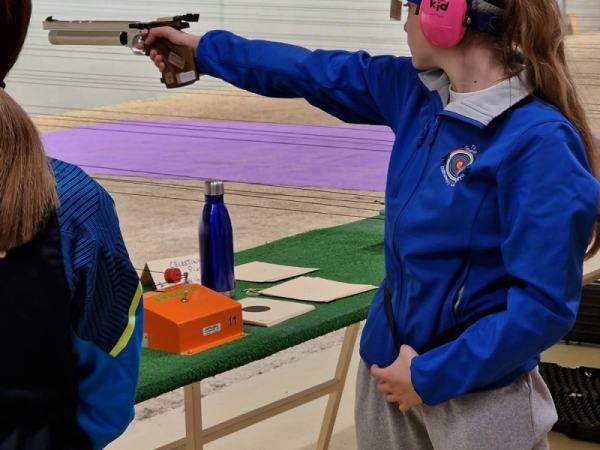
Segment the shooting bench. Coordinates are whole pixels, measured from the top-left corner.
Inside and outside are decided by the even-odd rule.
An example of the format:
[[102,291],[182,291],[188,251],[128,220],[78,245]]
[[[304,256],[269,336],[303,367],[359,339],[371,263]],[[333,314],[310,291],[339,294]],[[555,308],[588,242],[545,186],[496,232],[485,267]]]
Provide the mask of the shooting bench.
[[[365,319],[373,295],[373,291],[325,304],[315,303],[315,310],[269,328],[244,324],[244,331],[250,335],[243,338],[191,356],[184,356],[143,349],[140,379],[136,404],[179,388],[184,387],[186,434],[184,438],[161,447],[156,450],[201,450],[205,444],[322,397],[329,396],[316,449],[323,450],[328,448],[361,321]],[[334,377],[312,387],[209,428],[203,428],[202,418],[200,381],[265,358],[281,351],[345,327],[345,333]],[[235,257],[236,265],[257,261],[279,264],[321,268],[314,275],[342,282],[379,285],[384,275],[383,248],[383,217],[374,217],[342,226],[308,232],[237,253]],[[244,298],[246,289],[267,287],[273,284],[236,282],[236,299]]]
[[[156,450],[201,450],[205,444],[324,396],[329,396],[316,449],[325,450],[329,445],[358,331],[360,322],[366,318],[373,291],[325,304],[314,304],[315,310],[269,328],[245,325],[244,330],[249,336],[191,356],[183,356],[143,349],[141,375],[136,403],[144,401],[183,387],[185,403],[185,437]],[[337,365],[333,378],[302,391],[208,428],[203,428],[200,381],[245,365],[342,328],[346,330]],[[379,216],[341,226],[307,232],[237,253],[235,257],[236,265],[256,261],[320,268],[316,276],[344,282],[378,285],[384,275],[383,248],[383,218]],[[564,384],[564,369],[559,366],[543,363],[541,372],[547,376],[554,397],[562,402],[561,393],[572,389]],[[593,439],[598,433],[582,435],[573,432],[573,418],[561,415],[556,430],[587,440]],[[584,284],[588,285],[600,277],[600,256],[585,264]],[[270,286],[239,282],[236,286],[236,299],[245,297],[245,289]],[[555,376],[557,369],[563,370],[563,375]],[[595,326],[600,327],[599,317]],[[582,340],[577,336],[572,340]]]

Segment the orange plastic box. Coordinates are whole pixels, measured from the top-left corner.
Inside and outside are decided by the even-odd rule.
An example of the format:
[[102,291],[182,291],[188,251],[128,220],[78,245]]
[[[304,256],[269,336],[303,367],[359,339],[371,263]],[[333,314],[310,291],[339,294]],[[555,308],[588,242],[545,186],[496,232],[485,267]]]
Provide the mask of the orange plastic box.
[[191,355],[219,345],[244,337],[241,305],[238,302],[196,283],[184,283],[174,285],[155,291],[144,294],[144,307],[145,317],[144,322],[145,344],[147,348],[185,355]]

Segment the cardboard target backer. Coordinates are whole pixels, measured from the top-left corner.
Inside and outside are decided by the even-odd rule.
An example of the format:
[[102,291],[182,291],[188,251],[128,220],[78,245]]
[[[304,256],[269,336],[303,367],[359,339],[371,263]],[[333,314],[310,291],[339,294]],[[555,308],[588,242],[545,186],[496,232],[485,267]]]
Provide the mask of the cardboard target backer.
[[200,259],[198,253],[189,255],[179,256],[152,261],[146,263],[140,277],[141,282],[143,286],[155,285],[158,290],[174,284],[167,283],[164,277],[165,270],[172,268],[179,268],[183,277],[184,272],[188,272],[188,281],[201,284]]
[[249,297],[239,301],[242,307],[242,316],[244,323],[266,327],[270,327],[290,319],[309,312],[315,309],[314,305],[272,299],[253,297]]
[[319,270],[318,268],[308,268],[284,265],[280,265],[256,261],[245,264],[239,265],[235,267],[235,276],[236,280],[243,281],[261,283],[275,282],[285,279],[291,278],[313,272]]
[[307,277],[303,276],[263,290],[259,291],[260,294],[275,297],[287,298],[296,300],[325,303],[377,289],[378,286],[347,283],[339,282],[317,277]]

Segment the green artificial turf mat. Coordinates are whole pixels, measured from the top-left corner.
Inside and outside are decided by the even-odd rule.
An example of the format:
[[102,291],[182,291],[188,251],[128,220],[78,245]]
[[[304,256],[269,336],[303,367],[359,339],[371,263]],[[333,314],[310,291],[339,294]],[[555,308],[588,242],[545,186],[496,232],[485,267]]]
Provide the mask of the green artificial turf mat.
[[[239,340],[216,347],[191,356],[183,356],[143,348],[140,379],[136,400],[137,403],[153,398],[181,387],[267,357],[278,352],[358,322],[365,319],[374,291],[342,299],[326,304],[314,303],[315,310],[269,328],[245,324],[244,331],[251,334]],[[258,261],[280,264],[320,268],[320,270],[309,275],[343,282],[378,285],[384,277],[383,244],[383,218],[375,217],[336,227],[316,230],[282,239],[262,246],[236,253],[235,265]],[[265,288],[274,284],[236,282],[236,300],[246,297],[245,290],[249,288]]]

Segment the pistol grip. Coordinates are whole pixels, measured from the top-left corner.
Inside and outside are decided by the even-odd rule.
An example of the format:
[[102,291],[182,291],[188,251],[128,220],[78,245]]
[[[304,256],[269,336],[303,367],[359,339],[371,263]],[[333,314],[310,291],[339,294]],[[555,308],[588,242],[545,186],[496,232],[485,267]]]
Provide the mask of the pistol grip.
[[195,62],[195,52],[189,47],[176,45],[164,38],[158,38],[146,51],[147,55],[153,47],[162,57],[165,67],[162,75],[161,82],[165,84],[168,89],[181,87],[193,84],[199,79],[199,74]]

